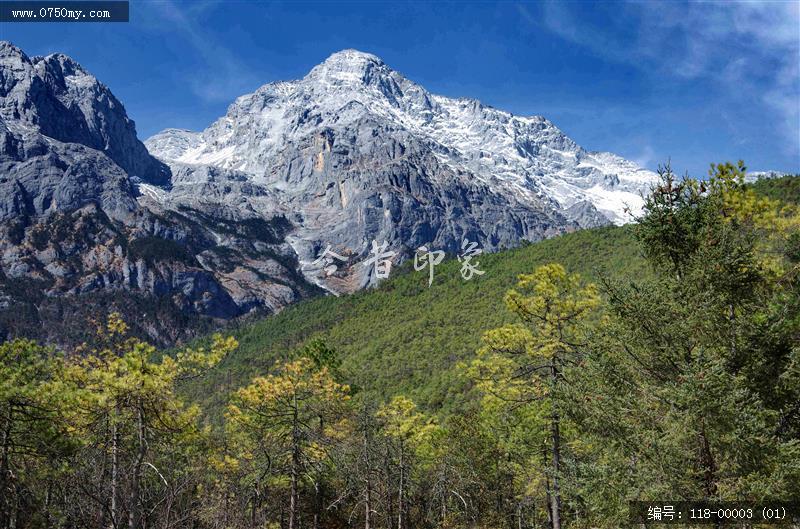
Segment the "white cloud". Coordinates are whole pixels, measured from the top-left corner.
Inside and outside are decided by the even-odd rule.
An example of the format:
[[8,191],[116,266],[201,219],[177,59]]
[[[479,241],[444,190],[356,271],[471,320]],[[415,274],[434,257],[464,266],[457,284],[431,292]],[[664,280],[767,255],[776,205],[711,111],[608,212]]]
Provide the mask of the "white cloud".
[[[619,11],[617,18],[633,27],[601,27],[585,16],[583,4],[546,2],[541,7],[541,19],[546,28],[562,38],[585,47],[604,59],[633,65],[648,70],[655,70],[684,79],[702,78],[714,81],[732,100],[741,104],[756,103],[763,106],[784,138],[786,151],[800,160],[800,31],[800,1],[790,0],[765,2],[630,2],[614,5]],[[526,10],[522,17],[532,20],[536,18]]]
[[657,161],[657,156],[655,151],[649,144],[645,144],[641,152],[633,157],[633,161],[641,167],[652,168]]

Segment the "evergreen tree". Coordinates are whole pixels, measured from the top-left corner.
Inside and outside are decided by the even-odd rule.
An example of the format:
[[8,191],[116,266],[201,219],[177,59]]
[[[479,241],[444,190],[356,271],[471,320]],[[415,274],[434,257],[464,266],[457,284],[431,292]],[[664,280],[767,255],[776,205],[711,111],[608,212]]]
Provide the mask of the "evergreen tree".
[[229,433],[240,442],[239,456],[252,470],[249,478],[255,486],[267,476],[271,477],[273,482],[286,483],[288,502],[288,528],[293,529],[299,526],[301,490],[306,482],[311,480],[322,462],[328,457],[329,439],[337,436],[344,416],[342,406],[349,398],[347,387],[336,382],[325,366],[318,370],[310,359],[302,357],[280,366],[276,374],[254,379],[250,385],[236,392],[228,409]]
[[[510,324],[488,332],[484,336],[484,345],[469,370],[481,391],[491,397],[485,404],[498,400],[510,404],[513,412],[515,407],[529,406],[537,411],[514,412],[514,420],[526,420],[522,427],[530,431],[546,431],[548,449],[545,484],[545,493],[548,499],[548,511],[553,529],[561,529],[563,512],[562,489],[565,443],[563,438],[562,413],[560,404],[562,387],[565,383],[564,370],[580,358],[586,345],[585,322],[600,302],[595,285],[582,286],[579,275],[569,275],[561,265],[551,264],[540,267],[532,274],[522,274],[516,287],[505,296],[506,308],[517,316],[519,323]],[[495,406],[493,413],[509,417],[505,410]],[[524,448],[528,443],[519,438]]]
[[602,322],[603,334],[595,336],[590,352],[576,369],[571,369],[570,415],[581,425],[584,463],[575,486],[592,508],[595,518],[611,526],[626,521],[627,500],[753,500],[797,498],[800,463],[800,439],[790,417],[796,417],[800,395],[794,374],[799,334],[797,265],[784,250],[798,228],[797,211],[757,197],[743,185],[744,164],[713,165],[709,181],[677,180],[668,168],[662,169],[662,182],[647,199],[644,217],[639,219],[638,236],[655,272],[653,280],[604,281],[603,289],[608,301],[608,317]]
[[23,527],[56,525],[56,509],[52,507],[51,497],[63,475],[60,460],[76,450],[76,443],[71,434],[67,417],[68,407],[74,397],[74,392],[68,391],[60,382],[64,359],[50,349],[42,347],[31,341],[22,339],[0,344],[0,529]]
[[[403,396],[396,396],[391,401],[380,408],[377,413],[377,418],[383,422],[383,430],[396,456],[396,480],[397,514],[396,525],[397,529],[402,529],[408,525],[407,516],[408,510],[407,499],[412,482],[411,476],[416,463],[425,458],[426,452],[430,453],[431,438],[435,434],[436,426],[434,421],[418,411],[413,401]],[[387,478],[391,478],[391,474],[387,472]],[[389,484],[386,489],[393,489]]]
[[202,464],[202,454],[197,452],[205,433],[199,425],[200,413],[198,406],[185,405],[175,389],[182,379],[195,376],[214,365],[237,345],[235,341],[216,336],[209,350],[189,348],[179,351],[175,357],[158,355],[153,346],[127,335],[127,327],[117,314],[111,314],[106,325],[99,329],[96,347],[86,346],[70,359],[64,374],[65,384],[77,391],[77,400],[71,415],[75,435],[81,439],[80,453],[71,463],[76,478],[75,485],[95,503],[95,512],[99,512],[98,526],[140,528],[148,525],[148,518],[156,515],[156,509],[168,520],[175,512],[183,494],[191,494],[192,477],[182,473]]

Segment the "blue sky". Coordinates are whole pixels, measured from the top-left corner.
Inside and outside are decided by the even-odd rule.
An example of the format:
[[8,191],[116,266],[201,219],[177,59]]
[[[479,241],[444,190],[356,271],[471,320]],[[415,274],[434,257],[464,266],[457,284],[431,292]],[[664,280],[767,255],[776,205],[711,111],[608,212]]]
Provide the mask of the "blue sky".
[[587,149],[612,151],[652,168],[671,157],[674,170],[704,177],[710,162],[743,158],[752,170],[773,169],[800,173],[800,3],[793,1],[763,3],[585,2],[420,3],[372,2],[271,3],[252,1],[133,1],[129,24],[0,24],[0,38],[14,42],[32,56],[59,51],[71,55],[114,91],[135,121],[141,139],[169,126],[201,130],[224,113],[232,99],[270,81],[298,78],[335,51],[350,47],[374,53],[398,71],[436,93],[477,98],[487,104],[522,115],[543,114]]

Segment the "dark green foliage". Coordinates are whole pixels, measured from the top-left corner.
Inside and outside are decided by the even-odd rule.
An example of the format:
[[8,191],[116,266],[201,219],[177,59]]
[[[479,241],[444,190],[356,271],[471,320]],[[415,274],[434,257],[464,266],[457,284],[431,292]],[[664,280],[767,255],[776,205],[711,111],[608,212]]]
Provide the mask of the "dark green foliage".
[[261,218],[257,218],[245,219],[237,223],[238,230],[241,235],[264,242],[274,244],[282,242],[284,237],[291,227],[291,223],[283,216],[278,216],[268,221]]
[[216,231],[232,235],[237,235],[247,239],[255,240],[270,244],[280,244],[293,225],[284,216],[280,215],[267,220],[256,217],[239,220],[231,220],[210,216],[195,209],[184,207],[180,208],[184,215],[179,215],[183,219],[192,218],[197,219],[205,225],[213,227]]
[[42,250],[51,245],[57,246],[62,242],[87,240],[99,232],[120,233],[108,217],[102,210],[94,208],[87,209],[68,212],[57,212],[47,218],[46,222],[40,223],[32,227],[29,235],[31,244],[38,250]]
[[676,178],[668,165],[657,170],[662,180],[645,201],[646,214],[639,221],[636,232],[646,254],[651,261],[667,264],[674,273],[679,273],[693,253],[703,244],[702,235],[696,229],[702,221],[708,204],[702,200],[704,190],[698,185],[693,185],[693,181]]
[[24,238],[25,232],[26,223],[24,218],[18,218],[11,220],[8,224],[7,229],[7,233],[9,240],[12,244],[20,244]]
[[212,331],[214,324],[210,318],[187,314],[177,310],[169,297],[139,294],[134,292],[121,296],[112,292],[97,292],[66,296],[43,297],[41,284],[32,284],[32,280],[13,279],[0,282],[3,292],[11,296],[9,305],[0,309],[0,340],[18,337],[37,336],[44,342],[65,346],[70,346],[91,340],[94,334],[94,322],[101,321],[110,312],[120,312],[130,325],[132,334],[164,347],[177,342],[181,342]]
[[792,234],[789,238],[786,245],[785,250],[785,254],[787,258],[791,261],[795,263],[800,262],[800,234]]
[[312,361],[316,369],[326,368],[336,375],[341,365],[341,360],[335,350],[331,348],[321,339],[314,339],[295,351],[293,355],[297,358],[307,358]]
[[775,215],[779,205],[762,203],[737,182],[737,166],[716,165],[709,183],[682,181],[680,194],[666,169],[663,183],[648,201],[648,210],[637,232],[654,269],[651,278],[604,279],[608,318],[591,341],[584,361],[567,376],[575,383],[564,404],[578,424],[582,442],[590,447],[576,463],[579,471],[572,486],[598,517],[612,526],[624,522],[628,500],[652,500],[658,498],[715,501],[783,499],[796,501],[800,492],[800,432],[797,428],[800,404],[800,385],[795,374],[800,331],[800,285],[795,268],[779,259],[775,250],[798,229],[796,211]]

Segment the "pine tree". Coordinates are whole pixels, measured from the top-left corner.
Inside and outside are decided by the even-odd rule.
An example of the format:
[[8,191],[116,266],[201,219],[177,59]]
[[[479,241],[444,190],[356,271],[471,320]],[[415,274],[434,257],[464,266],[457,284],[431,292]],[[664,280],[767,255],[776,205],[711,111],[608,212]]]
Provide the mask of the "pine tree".
[[237,391],[234,395],[227,414],[229,434],[241,444],[238,448],[239,458],[252,468],[249,480],[259,482],[262,476],[270,475],[279,482],[288,481],[288,528],[293,529],[299,526],[301,490],[308,478],[328,456],[328,440],[339,435],[336,431],[344,417],[342,406],[349,399],[348,387],[335,381],[325,366],[318,370],[310,358],[303,357],[280,365],[276,374],[255,378],[250,385]]
[[547,432],[548,454],[546,481],[546,494],[549,499],[548,511],[553,529],[561,528],[563,507],[561,484],[564,463],[563,454],[565,446],[563,437],[562,414],[559,403],[561,390],[566,381],[563,375],[564,369],[579,359],[586,344],[584,323],[600,303],[595,285],[582,286],[579,275],[569,275],[561,265],[551,264],[540,267],[532,274],[521,274],[516,289],[509,291],[505,299],[507,307],[520,321],[488,332],[484,336],[484,346],[469,369],[480,390],[491,397],[486,403],[499,400],[514,407],[529,406],[538,410],[523,416],[530,421],[524,426],[534,429],[544,426]]
[[21,339],[0,344],[0,529],[54,524],[58,510],[51,505],[49,494],[63,476],[59,462],[76,451],[78,443],[71,434],[68,419],[68,409],[76,395],[61,383],[64,358],[53,351],[28,340]]
[[158,355],[154,347],[127,334],[127,327],[117,314],[111,314],[106,324],[99,330],[96,346],[84,346],[78,355],[71,357],[64,373],[64,382],[78,393],[77,401],[71,414],[72,425],[82,442],[79,457],[72,463],[76,486],[95,503],[96,511],[102,513],[100,525],[116,528],[126,525],[131,529],[143,527],[156,506],[162,506],[167,520],[175,507],[180,494],[189,492],[185,478],[179,473],[203,457],[196,451],[205,433],[199,426],[200,411],[197,406],[186,406],[177,393],[177,386],[182,379],[195,376],[214,365],[236,346],[236,341],[215,336],[210,350],[189,348],[179,351],[175,357]]
[[[433,420],[417,410],[416,404],[405,396],[395,396],[392,400],[380,408],[376,414],[378,419],[382,421],[383,431],[393,446],[397,461],[396,491],[397,497],[397,514],[396,525],[397,529],[402,529],[407,526],[407,515],[408,507],[407,502],[408,490],[412,482],[411,477],[413,468],[420,458],[424,458],[425,452],[431,449],[431,442],[437,427]],[[387,486],[386,490],[391,490],[392,486]]]
[[627,500],[668,498],[706,501],[784,499],[797,498],[799,439],[788,417],[796,417],[800,395],[793,372],[798,342],[798,267],[784,250],[798,227],[797,211],[758,197],[743,185],[744,164],[713,165],[709,181],[676,180],[668,168],[662,170],[663,180],[646,202],[645,213],[636,230],[654,270],[654,280],[635,279],[625,282],[603,281],[603,290],[608,302],[608,314],[581,364],[567,373],[572,381],[568,413],[581,427],[583,463],[576,486],[597,517],[612,526],[626,520]]

